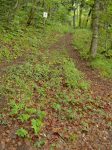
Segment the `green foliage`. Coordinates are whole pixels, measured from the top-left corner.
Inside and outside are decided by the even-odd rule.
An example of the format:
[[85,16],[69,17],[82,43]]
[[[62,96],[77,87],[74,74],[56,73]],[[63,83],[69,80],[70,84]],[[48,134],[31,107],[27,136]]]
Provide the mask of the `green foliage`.
[[78,82],[80,79],[80,74],[78,70],[76,68],[73,62],[71,61],[69,61],[65,60],[63,67],[65,75],[66,81],[65,81],[67,85],[68,86],[72,88],[73,86],[73,88],[78,86]]
[[25,108],[25,112],[31,115],[36,113],[38,111],[34,108]]
[[112,61],[107,59],[104,57],[99,57],[95,59],[91,62],[91,66],[94,68],[97,68],[100,72],[101,75],[108,78],[112,78]]
[[58,103],[53,103],[52,108],[57,111],[60,111],[61,109],[61,105]]
[[42,87],[40,88],[38,88],[37,91],[40,97],[45,97],[46,96],[46,92],[44,88]]
[[72,29],[69,25],[65,24],[60,23],[62,22],[56,21],[58,22],[55,21],[53,22],[52,23],[49,27],[48,25],[48,31],[50,31],[62,33],[66,34],[67,33],[74,33],[73,27]]
[[108,124],[109,127],[112,127],[112,122],[111,120]]
[[42,139],[42,140],[35,142],[34,146],[37,148],[42,148],[45,144],[45,140]]
[[8,48],[4,48],[0,50],[0,59],[2,60],[6,59],[7,61],[11,60],[11,56],[10,52]]
[[28,131],[25,129],[23,128],[21,128],[17,130],[16,133],[18,136],[24,138],[28,136]]
[[2,125],[7,126],[8,124],[9,123],[5,120],[0,120],[0,125]]
[[45,119],[46,113],[44,111],[38,110],[37,113],[38,118],[42,121],[43,121],[44,117]]
[[[40,47],[48,47],[46,46],[50,44],[48,43],[51,43],[55,41],[58,35],[55,36],[55,38],[52,34],[52,30],[49,29],[49,27],[47,27],[45,36],[43,36],[43,34],[35,28],[31,27],[25,28],[27,27],[21,27],[23,28],[19,31],[14,30],[7,33],[8,32],[3,33],[0,31],[1,33],[0,38],[2,42],[0,49],[0,62],[5,61],[11,61],[20,57],[22,57],[22,61],[28,59],[28,58],[32,59],[31,58],[26,56],[28,56],[28,53],[32,54],[32,55],[36,53],[40,53],[39,50]],[[30,46],[30,50],[29,48]]]
[[88,90],[90,86],[90,84],[86,81],[82,80],[79,85],[79,88],[83,90]]
[[[7,125],[10,123],[8,127],[12,127],[15,122],[17,126],[21,126],[16,133],[20,138],[27,138],[32,141],[37,149],[47,149],[42,146],[50,142],[40,138],[49,138],[44,129],[42,130],[43,125],[47,124],[47,128],[53,120],[53,124],[59,122],[59,130],[65,126],[66,127],[61,134],[54,129],[54,134],[59,135],[64,141],[67,137],[67,142],[76,142],[78,136],[74,132],[72,133],[70,129],[72,124],[79,126],[79,131],[82,126],[82,132],[87,132],[90,124],[92,126],[97,123],[96,120],[98,120],[97,116],[100,115],[101,120],[106,118],[107,127],[110,128],[112,125],[109,114],[102,108],[109,109],[109,103],[107,104],[97,100],[93,100],[89,92],[89,83],[85,81],[84,76],[77,68],[72,60],[68,58],[68,55],[65,49],[66,44],[62,44],[62,48],[55,52],[55,45],[57,38],[66,33],[70,33],[74,34],[74,44],[83,58],[89,58],[89,52],[91,41],[91,31],[87,29],[80,29],[73,30],[71,24],[73,16],[73,8],[75,8],[76,12],[79,17],[76,17],[76,25],[79,24],[80,10],[82,6],[82,18],[80,18],[83,22],[80,27],[87,26],[91,24],[90,18],[86,25],[86,21],[89,10],[93,7],[94,1],[92,0],[74,0],[70,1],[66,0],[46,0],[42,1],[32,0],[8,0],[1,0],[0,4],[0,19],[1,23],[0,28],[0,63],[4,65],[7,60],[5,72],[0,79],[0,97],[2,97],[10,102],[5,111],[6,115],[5,117],[0,113],[0,125]],[[105,26],[111,26],[111,21],[110,16],[112,15],[111,6],[108,8],[105,7],[105,2],[102,0],[100,10],[104,7],[107,12],[99,14],[100,19],[99,26],[100,30],[99,35],[99,45],[98,49],[99,57],[98,57],[90,62],[92,67],[98,68],[103,76],[112,77],[112,70],[111,51],[112,47],[111,43],[112,31],[111,27],[106,28]],[[50,149],[60,149],[59,145],[61,141],[56,141],[56,143],[52,144]],[[43,13],[44,11],[48,12],[48,17],[45,21],[45,31],[43,31],[44,25]],[[11,66],[9,62],[14,61],[13,66]],[[93,121],[89,124],[89,119]],[[5,120],[7,119],[11,120],[9,122]],[[106,56],[104,58],[100,55]],[[93,115],[93,114],[95,114],[95,120]],[[54,47],[51,47],[52,43]],[[43,134],[40,134],[41,130]],[[44,120],[49,122],[44,122]],[[36,139],[39,140],[35,142]]]
[[105,55],[106,57],[111,59],[112,57],[112,49],[108,49],[110,50],[106,51]]
[[8,121],[6,120],[4,120],[4,114],[0,114],[0,125],[5,125],[5,127],[8,123]]
[[[62,3],[60,0],[46,0],[45,2],[41,1],[37,2],[38,1],[29,1],[31,0],[25,1],[17,1],[15,0],[11,1],[7,1],[5,0],[4,2],[0,2],[1,3],[0,7],[0,11],[2,26],[3,26],[7,29],[9,29],[13,31],[15,30],[17,31],[21,30],[21,26],[25,25],[30,26],[32,25],[33,26],[41,30],[42,29],[44,28],[43,17],[43,12],[46,11],[47,11],[49,15],[48,16],[47,20],[46,25],[49,25],[49,22],[54,21],[54,20],[57,21],[65,23],[65,22],[70,20],[69,17],[69,13],[68,11],[69,5],[66,5],[64,4],[65,2]],[[7,9],[7,13],[6,11]],[[8,24],[8,28],[7,26]]]
[[44,64],[43,65],[39,64],[35,66],[34,73],[35,78],[38,82],[39,79],[48,79],[49,70],[49,66]]
[[10,104],[11,110],[10,114],[15,115],[16,113],[17,115],[20,110],[21,110],[25,107],[24,103],[16,103],[15,101],[11,101]]
[[74,120],[77,118],[77,115],[75,111],[71,109],[69,109],[68,108],[67,113],[66,115],[67,119]]
[[53,76],[50,80],[50,81],[47,82],[47,85],[49,88],[53,88],[60,89],[61,81],[62,83],[62,78],[59,77],[59,74],[58,77],[53,78]]
[[29,120],[30,116],[31,115],[25,114],[20,114],[18,118],[21,122],[25,122]]
[[69,136],[69,140],[75,142],[76,141],[78,137],[77,134],[73,133],[75,134],[72,134]]
[[81,124],[83,129],[83,130],[87,131],[89,127],[88,123],[83,121]]
[[34,130],[35,135],[38,135],[40,131],[43,124],[41,120],[39,119],[32,119],[31,123],[32,125],[32,127]]
[[69,61],[70,60],[65,60],[63,66],[65,78],[66,79],[65,82],[66,83],[68,87],[74,88],[79,87],[83,89],[87,89],[88,87],[88,83],[82,80],[81,80],[83,75],[81,75],[81,74],[77,69],[74,64],[71,60]]
[[78,50],[83,58],[87,59],[89,56],[89,52],[91,41],[91,31],[87,29],[76,29],[74,35],[74,39],[73,43],[74,47]]
[[4,114],[0,114],[0,119],[4,117]]

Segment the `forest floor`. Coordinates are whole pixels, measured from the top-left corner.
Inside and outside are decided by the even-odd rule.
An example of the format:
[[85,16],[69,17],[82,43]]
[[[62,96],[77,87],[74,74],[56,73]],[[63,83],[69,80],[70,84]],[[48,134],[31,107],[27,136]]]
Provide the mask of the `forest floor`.
[[52,46],[51,45],[51,49],[60,50],[64,49],[63,48],[63,44],[66,50],[67,48],[69,56],[69,57],[73,59],[74,60],[76,64],[78,69],[85,74],[86,79],[91,82],[91,89],[94,93],[94,97],[95,95],[97,98],[97,96],[101,97],[106,100],[107,99],[109,98],[112,99],[112,80],[110,79],[111,80],[101,77],[101,76],[98,71],[98,70],[91,68],[91,67],[88,61],[85,60],[81,58],[79,52],[73,47],[72,38],[72,34],[68,34],[63,37],[56,43]]
[[[16,116],[11,117],[6,115],[3,120],[9,120],[7,125],[0,124],[0,150],[36,150],[34,149],[46,150],[99,150],[97,149],[104,150],[112,150],[112,81],[101,77],[98,72],[98,70],[91,68],[88,61],[82,59],[79,54],[77,50],[73,47],[72,34],[66,34],[59,39],[55,44],[53,44],[48,48],[49,58],[52,57],[53,51],[59,52],[58,58],[63,51],[68,54],[70,59],[74,62],[77,69],[84,74],[84,79],[89,82],[90,86],[89,90],[79,90],[79,94],[74,90],[75,95],[75,99],[85,99],[83,100],[72,104],[71,102],[61,103],[62,111],[60,108],[60,102],[54,101],[55,90],[48,91],[47,101],[42,109],[46,112],[47,116],[44,120],[44,126],[41,133],[36,137],[32,136],[30,140],[27,138],[23,139],[14,134],[21,123],[17,120],[11,119]],[[13,65],[20,65],[24,60],[23,58],[19,58],[14,62],[0,65],[1,69],[0,70],[0,76],[2,76],[6,73],[4,71],[8,67]],[[67,97],[69,94],[69,90],[64,85],[63,87],[64,91],[67,91]],[[0,100],[0,108],[4,107],[3,97],[1,102]],[[53,103],[57,104],[53,107],[50,107]],[[9,111],[5,110],[5,114],[9,113],[10,109]],[[65,108],[69,112],[65,113]],[[36,147],[31,146],[35,143]],[[54,100],[51,102],[50,98]],[[36,104],[35,107],[39,107]],[[75,117],[74,114],[73,109],[75,112]],[[42,54],[44,51],[42,49]],[[72,113],[70,112],[72,108]],[[28,125],[32,123],[28,123]],[[39,83],[42,84],[44,83]]]

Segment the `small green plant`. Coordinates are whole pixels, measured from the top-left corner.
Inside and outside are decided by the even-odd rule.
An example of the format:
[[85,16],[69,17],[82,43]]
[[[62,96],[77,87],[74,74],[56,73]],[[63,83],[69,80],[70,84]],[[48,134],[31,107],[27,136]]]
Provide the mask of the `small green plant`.
[[56,111],[60,111],[61,109],[61,105],[57,103],[53,103],[52,108],[56,110]]
[[9,49],[4,47],[0,52],[0,57],[7,60],[8,61],[10,61],[12,56],[11,57],[11,53]]
[[70,141],[75,142],[76,141],[78,137],[77,134],[74,133],[70,135],[69,138]]
[[67,119],[71,119],[72,120],[77,118],[77,116],[76,111],[75,113],[72,109],[68,109],[70,110],[67,110],[67,117],[66,115]]
[[60,92],[60,91],[56,94],[56,98],[59,99],[57,100],[66,104],[69,103],[70,99],[70,98],[64,90],[64,92]]
[[79,87],[80,88],[83,90],[87,90],[89,87],[89,83],[83,80],[83,81],[80,82]]
[[55,143],[54,143],[50,145],[50,150],[55,150],[57,148],[57,144]]
[[18,118],[21,122],[25,122],[29,120],[28,119],[30,118],[30,115],[26,114],[20,114]]
[[25,108],[25,112],[31,115],[36,113],[38,111],[34,108]]
[[37,115],[41,121],[42,120],[45,118],[46,114],[44,111],[39,110],[37,111]]
[[39,81],[39,79],[45,79],[43,80],[48,79],[49,71],[49,65],[45,64],[41,65],[42,64],[39,64],[35,66],[34,73],[34,77],[36,81]]
[[66,59],[64,61],[63,67],[64,71],[63,74],[64,72],[65,81],[66,85],[71,88],[75,88],[78,87],[79,83],[80,79],[81,81],[81,76],[80,72],[76,69],[74,62]]
[[31,123],[32,125],[32,127],[34,130],[35,135],[38,135],[40,131],[43,124],[41,120],[37,119],[32,119]]
[[19,111],[23,109],[25,105],[23,104],[25,103],[16,103],[15,101],[11,101],[10,104],[11,110],[10,114],[15,115],[13,114],[18,114]]
[[83,130],[88,131],[89,126],[87,122],[82,121],[81,124],[83,128]]
[[3,118],[4,115],[2,114],[0,114],[0,118]]
[[51,78],[48,83],[48,84],[50,88],[54,88],[59,89],[62,81],[63,80],[59,77],[54,77],[56,78]]
[[37,90],[37,91],[39,94],[39,96],[44,97],[46,96],[46,92],[44,88],[42,86],[40,89],[40,86]]
[[35,142],[34,146],[38,148],[42,148],[45,144],[45,140],[43,138],[42,140]]
[[102,56],[98,57],[95,59],[91,61],[91,65],[93,68],[97,68],[100,72],[101,76],[108,77],[108,78],[112,78],[112,66],[111,68],[112,64],[112,61],[109,60],[104,57],[100,57]]
[[88,54],[90,46],[91,40],[91,30],[85,29],[77,29],[76,31],[75,29],[74,39],[73,43],[76,49],[78,49],[78,50],[83,58],[87,59],[89,57]]
[[8,122],[5,120],[0,120],[0,125],[8,125]]
[[16,133],[18,136],[24,138],[28,136],[28,131],[25,129],[23,128],[21,128],[17,130]]

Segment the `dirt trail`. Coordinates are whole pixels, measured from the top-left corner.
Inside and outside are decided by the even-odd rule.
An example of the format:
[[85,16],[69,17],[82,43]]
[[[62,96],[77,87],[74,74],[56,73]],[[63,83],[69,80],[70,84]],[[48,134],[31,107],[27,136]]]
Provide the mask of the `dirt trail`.
[[111,101],[112,97],[112,80],[108,80],[101,77],[99,74],[98,70],[92,69],[87,61],[81,58],[79,52],[73,47],[72,40],[73,39],[72,34],[66,34],[66,35],[62,37],[59,41],[52,46],[51,46],[50,50],[56,49],[58,50],[62,50],[63,48],[63,47],[68,50],[68,53],[70,57],[74,60],[78,69],[85,74],[85,78],[90,81],[91,85],[91,89],[93,92],[93,96],[95,97],[97,97],[95,96],[100,97],[105,100],[110,99]]

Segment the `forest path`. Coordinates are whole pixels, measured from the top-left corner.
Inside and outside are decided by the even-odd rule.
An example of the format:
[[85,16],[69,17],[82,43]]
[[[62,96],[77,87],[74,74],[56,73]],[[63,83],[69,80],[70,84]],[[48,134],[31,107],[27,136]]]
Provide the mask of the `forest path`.
[[[63,36],[54,44],[50,46],[49,50],[61,50],[65,49],[67,50],[69,55],[75,62],[78,69],[85,74],[86,79],[90,81],[91,83],[91,88],[93,92],[94,96],[99,96],[106,100],[107,99],[112,99],[112,81],[102,78],[101,77],[98,72],[98,70],[92,69],[87,61],[82,59],[80,56],[79,52],[73,47],[72,40],[73,39],[72,34],[68,34],[67,32],[67,34]],[[10,62],[4,62],[0,64],[0,76],[1,78],[3,73],[4,74],[8,68],[15,65],[19,65],[24,63],[26,59],[27,55],[20,57],[18,57],[18,58]],[[30,55],[29,53],[28,55]]]
[[[47,123],[49,123],[46,128],[48,128],[49,141],[51,142],[53,139],[56,140],[56,138],[60,139],[59,133],[57,132],[67,129],[71,132],[72,130],[77,133],[80,130],[79,140],[75,143],[74,141],[71,145],[68,143],[66,143],[66,135],[63,141],[65,141],[60,143],[62,147],[62,148],[58,150],[82,150],[82,148],[85,150],[93,150],[93,149],[97,150],[99,146],[103,149],[106,148],[104,149],[110,150],[111,141],[112,137],[112,132],[110,128],[106,127],[108,118],[110,118],[107,116],[106,122],[105,119],[100,117],[99,112],[96,112],[98,114],[93,114],[93,117],[92,115],[87,113],[84,118],[83,116],[84,121],[91,121],[91,125],[88,130],[82,129],[82,125],[81,127],[77,125],[77,121],[76,119],[76,124],[72,122],[72,123],[64,121],[65,122],[56,120],[55,115],[54,117],[53,111],[51,111],[51,107],[47,107],[50,109],[46,109],[53,112],[48,114],[51,114],[47,116]],[[92,69],[87,61],[83,60],[78,52],[73,46],[72,42],[73,38],[72,34],[67,34],[63,36],[54,44],[53,44],[48,48],[49,52],[53,52],[53,50],[57,50],[61,53],[64,49],[67,50],[69,57],[73,59],[78,69],[83,73],[84,73],[86,80],[91,82],[91,89],[89,90],[94,98],[97,97],[101,97],[101,101],[100,106],[104,111],[106,109],[107,114],[111,114],[112,109],[110,108],[112,105],[110,104],[111,102],[111,96],[112,82],[108,80],[104,79],[100,77],[97,70]],[[9,149],[5,149],[7,150],[14,149],[10,146],[12,146],[19,141],[15,138],[16,121],[14,125],[10,127],[9,123],[8,128],[4,127],[1,126],[0,131],[0,135],[2,135],[0,138],[1,142],[2,142],[0,146],[5,147],[9,141]],[[20,144],[16,150],[23,150],[21,149],[28,150],[34,150],[36,149],[32,147],[28,141],[20,140],[23,141],[18,144],[24,143],[22,145],[22,147]],[[10,66],[14,65],[18,65],[23,63],[28,60],[26,60],[20,58],[15,62],[11,62],[13,63],[5,65],[2,69],[7,70]],[[96,109],[96,111],[99,109],[99,104],[97,107],[97,99],[95,99]],[[58,130],[51,131],[56,128],[61,130],[57,131]],[[95,147],[97,148],[93,148],[93,146]],[[0,148],[0,150],[2,150],[1,147]],[[62,137],[61,140],[59,141],[62,141]],[[46,147],[45,150],[47,150]],[[93,118],[90,117],[92,116]],[[55,133],[56,135],[53,134]]]
[[54,50],[52,49],[58,50],[62,50],[63,48],[67,50],[70,58],[72,58],[75,62],[76,65],[78,69],[79,70],[84,73],[86,80],[88,80],[91,84],[91,89],[93,97],[101,97],[103,101],[104,99],[105,101],[109,100],[112,100],[112,80],[102,78],[99,73],[98,70],[91,68],[90,63],[87,61],[81,58],[79,53],[73,46],[73,38],[72,34],[67,34],[60,39],[60,40],[50,47],[50,50]]
[[[111,122],[112,120],[112,115],[111,117],[112,111],[112,80],[107,79],[100,76],[99,71],[96,69],[91,68],[90,63],[90,62],[83,59],[81,57],[78,51],[78,50],[75,49],[73,45],[73,35],[71,34],[67,34],[64,36],[56,43],[49,49],[52,50],[61,50],[66,49],[69,57],[73,60],[76,65],[77,69],[83,73],[85,78],[89,83],[90,81],[90,90],[89,88],[90,93],[95,101],[96,101],[96,106],[98,102],[100,99],[100,106],[97,106],[107,113],[107,115],[108,117],[110,113]],[[94,127],[92,127],[88,133],[88,134],[89,135],[84,138],[83,136],[78,143],[78,145],[83,145],[82,147],[85,149],[95,150],[98,149],[106,149],[110,150],[111,149],[109,145],[112,143],[108,141],[111,141],[112,137],[112,130],[106,127],[106,124],[107,126],[109,120],[104,121],[104,118],[101,119],[99,116],[98,120],[96,119],[97,124],[94,125]],[[104,141],[104,140],[107,134],[108,139]],[[82,149],[81,147],[77,147],[76,149]],[[97,112],[97,116],[98,115],[101,113]],[[91,122],[93,119],[94,118],[91,118]],[[86,145],[87,147],[85,148],[84,146]],[[91,146],[94,145],[94,148]],[[88,116],[89,118],[89,113]],[[98,111],[98,108],[97,109]],[[101,129],[98,129],[99,128]]]

